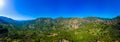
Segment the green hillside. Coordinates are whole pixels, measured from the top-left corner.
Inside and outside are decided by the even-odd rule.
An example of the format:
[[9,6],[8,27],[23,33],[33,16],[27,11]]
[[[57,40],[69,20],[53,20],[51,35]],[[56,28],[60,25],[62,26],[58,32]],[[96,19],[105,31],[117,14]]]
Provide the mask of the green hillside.
[[[118,16],[112,19],[103,18],[95,17],[79,18],[65,18],[61,17],[53,19],[54,18],[39,18],[34,20],[22,21],[18,22],[17,20],[17,22],[14,20],[8,22],[6,21],[2,21],[4,20],[0,19],[0,42],[120,42],[120,16]],[[4,19],[6,19],[5,17]],[[7,20],[9,20],[8,18]]]

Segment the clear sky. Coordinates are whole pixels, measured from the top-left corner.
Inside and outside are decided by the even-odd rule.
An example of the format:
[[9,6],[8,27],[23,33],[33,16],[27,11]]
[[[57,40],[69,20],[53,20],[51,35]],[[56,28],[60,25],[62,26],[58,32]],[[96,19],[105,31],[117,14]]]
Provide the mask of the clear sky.
[[25,20],[32,19],[40,17],[50,17],[54,18],[59,17],[81,17],[94,16],[108,18],[112,18],[116,16],[120,15],[120,0],[0,0],[0,16],[4,16],[15,19],[16,20]]

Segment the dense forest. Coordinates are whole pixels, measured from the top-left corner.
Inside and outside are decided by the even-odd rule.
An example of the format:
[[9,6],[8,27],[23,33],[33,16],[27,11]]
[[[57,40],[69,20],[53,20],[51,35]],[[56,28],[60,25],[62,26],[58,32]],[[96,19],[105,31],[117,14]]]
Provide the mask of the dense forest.
[[120,42],[120,16],[118,16],[114,18],[109,19],[109,18],[92,17],[80,18],[75,17],[69,18],[60,17],[58,18],[38,18],[33,20],[29,20],[21,21],[15,20],[5,17],[0,16],[0,42]]

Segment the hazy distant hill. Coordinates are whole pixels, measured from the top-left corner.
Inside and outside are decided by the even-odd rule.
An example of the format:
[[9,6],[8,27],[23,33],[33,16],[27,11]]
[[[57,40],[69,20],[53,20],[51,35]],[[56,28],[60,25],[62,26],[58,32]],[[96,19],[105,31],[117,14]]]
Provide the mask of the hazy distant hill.
[[0,23],[5,24],[9,24],[20,25],[24,24],[26,21],[13,20],[13,19],[6,17],[0,16]]
[[7,24],[14,22],[15,21],[11,19],[6,17],[0,16],[0,23]]

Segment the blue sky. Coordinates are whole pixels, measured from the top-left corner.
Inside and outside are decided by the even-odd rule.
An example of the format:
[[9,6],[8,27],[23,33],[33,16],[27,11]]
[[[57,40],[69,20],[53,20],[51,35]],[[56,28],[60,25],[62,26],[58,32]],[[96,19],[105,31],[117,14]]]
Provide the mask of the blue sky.
[[50,17],[54,18],[59,17],[81,17],[94,16],[106,18],[112,18],[116,16],[120,15],[120,0],[4,0],[4,7],[2,8],[0,8],[0,16],[4,16],[12,18],[16,20],[27,20],[36,18],[41,17]]

